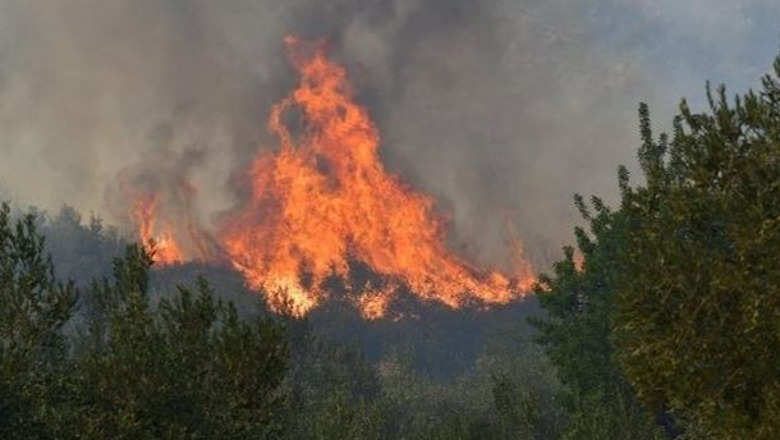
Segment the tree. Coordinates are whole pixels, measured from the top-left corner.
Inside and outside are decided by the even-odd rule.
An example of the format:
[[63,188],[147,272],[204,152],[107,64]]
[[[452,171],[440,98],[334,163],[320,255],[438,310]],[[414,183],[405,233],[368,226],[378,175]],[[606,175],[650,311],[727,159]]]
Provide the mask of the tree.
[[619,357],[627,375],[642,400],[653,407],[669,406],[688,423],[689,431],[699,433],[704,438],[738,438],[771,439],[780,437],[780,208],[780,56],[775,63],[775,76],[766,76],[758,93],[751,91],[730,103],[722,86],[714,97],[708,84],[709,113],[693,113],[683,100],[670,142],[665,135],[654,138],[646,105],[640,108],[642,141],[640,164],[647,183],[631,188],[626,178],[621,179],[621,214],[625,216],[627,231],[623,240],[624,251],[618,289],[615,331]]
[[589,227],[589,233],[583,228],[575,228],[575,234],[582,259],[582,266],[578,268],[573,247],[566,247],[564,259],[554,264],[552,275],[541,275],[536,290],[541,306],[547,312],[544,317],[530,320],[539,332],[538,341],[557,370],[559,378],[567,390],[563,396],[570,413],[570,420],[563,438],[570,439],[645,439],[662,438],[662,433],[654,422],[653,415],[637,402],[634,392],[616,361],[612,333],[615,316],[615,298],[618,280],[623,269],[621,264],[623,253],[622,242],[625,231],[622,213],[610,210],[600,199],[594,197],[590,209],[581,197],[577,196],[574,201]]
[[111,275],[112,267],[112,261],[116,258],[122,256],[127,244],[121,238],[116,228],[106,227],[100,218],[92,216],[87,224],[82,224],[82,217],[74,208],[64,205],[55,216],[46,216],[44,221],[39,230],[46,238],[46,251],[51,254],[56,271],[56,276],[60,279],[73,279],[79,287],[88,286],[92,280]]
[[113,439],[118,438],[147,439],[248,439],[279,438],[283,429],[282,420],[286,397],[280,388],[287,371],[287,347],[282,327],[267,319],[252,321],[240,320],[235,308],[216,299],[205,279],[200,279],[195,290],[180,285],[177,293],[161,300],[155,309],[150,302],[148,270],[153,261],[142,247],[129,246],[125,257],[115,261],[113,282],[93,283],[92,296],[100,309],[90,315],[85,336],[89,342],[75,361],[69,399],[53,423],[59,438]]
[[[285,318],[291,350],[291,366],[285,385],[289,391],[288,438],[334,439],[355,438],[391,438],[390,419],[386,413],[388,409],[383,404],[381,385],[375,371],[365,360],[357,348],[338,344],[313,334],[309,317],[299,318],[287,314]],[[337,319],[344,316],[335,315]]]
[[175,293],[152,303],[149,271],[152,261],[143,247],[128,245],[124,258],[115,259],[113,278],[94,282],[86,295],[80,295],[73,283],[58,283],[51,257],[46,255],[43,237],[36,232],[40,217],[31,213],[14,222],[8,205],[0,205],[0,439],[192,439],[196,438],[237,439],[279,438],[284,430],[287,402],[286,389],[281,385],[288,371],[288,352],[284,327],[268,319],[240,319],[236,308],[217,299],[204,278],[193,287],[179,286]]
[[64,367],[66,352],[66,345],[61,329],[69,319],[77,297],[73,284],[61,284],[56,281],[51,260],[44,255],[44,238],[36,233],[36,217],[30,214],[17,221],[12,220],[9,206],[5,203],[0,206],[0,437],[9,439],[22,438],[51,438],[44,422],[47,410],[57,397],[45,391],[57,381]]

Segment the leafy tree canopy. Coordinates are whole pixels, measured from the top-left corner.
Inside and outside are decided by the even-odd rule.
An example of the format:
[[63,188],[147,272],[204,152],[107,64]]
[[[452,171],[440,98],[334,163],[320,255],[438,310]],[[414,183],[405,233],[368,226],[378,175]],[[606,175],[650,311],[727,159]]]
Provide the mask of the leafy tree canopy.
[[664,135],[654,139],[646,106],[640,108],[642,143],[639,160],[647,183],[633,188],[621,179],[622,199],[621,210],[628,223],[617,307],[616,338],[622,364],[642,399],[653,405],[669,405],[705,434],[714,438],[778,438],[780,432],[780,206],[780,56],[775,63],[776,76],[765,76],[761,90],[728,101],[724,86],[713,95],[708,85],[709,112],[693,113],[683,100],[671,140]]

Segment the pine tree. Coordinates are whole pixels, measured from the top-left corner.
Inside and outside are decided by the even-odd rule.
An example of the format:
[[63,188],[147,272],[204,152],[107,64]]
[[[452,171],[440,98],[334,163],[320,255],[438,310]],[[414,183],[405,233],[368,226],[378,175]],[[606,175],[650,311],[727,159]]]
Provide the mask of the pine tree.
[[73,284],[59,284],[54,277],[54,269],[50,259],[44,254],[44,238],[36,233],[36,215],[29,214],[16,221],[12,218],[10,207],[5,203],[0,206],[0,439],[24,439],[51,438],[44,420],[58,396],[47,391],[56,387],[65,368],[66,344],[62,330],[71,317],[77,294]]

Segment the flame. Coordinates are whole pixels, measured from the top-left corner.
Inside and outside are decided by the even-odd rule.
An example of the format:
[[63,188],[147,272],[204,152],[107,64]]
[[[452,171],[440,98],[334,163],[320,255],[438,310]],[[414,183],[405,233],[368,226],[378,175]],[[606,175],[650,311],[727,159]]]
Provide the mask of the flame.
[[[519,277],[512,278],[497,271],[482,271],[449,252],[445,244],[443,218],[435,213],[433,200],[428,196],[416,193],[398,177],[390,174],[384,169],[378,154],[380,139],[378,131],[365,109],[355,103],[345,68],[329,60],[321,45],[311,50],[290,36],[286,40],[292,63],[301,76],[299,85],[289,96],[272,108],[268,123],[270,130],[279,138],[280,148],[276,151],[259,153],[246,176],[251,198],[230,214],[218,233],[218,239],[232,264],[244,275],[250,287],[265,292],[272,308],[303,316],[328,295],[320,285],[331,274],[347,277],[350,258],[362,262],[389,281],[384,288],[366,293],[356,301],[365,317],[374,318],[383,317],[394,292],[402,285],[424,300],[439,301],[454,308],[475,300],[488,304],[504,304],[516,298],[534,282],[529,266],[524,262]],[[296,115],[301,123],[292,129],[285,123]]]
[[138,226],[140,241],[149,246],[152,251],[153,257],[156,263],[163,265],[167,265],[184,262],[184,256],[181,247],[174,238],[174,230],[172,226],[167,224],[160,228],[156,224],[158,200],[157,195],[148,193],[136,198],[133,208],[133,217]]
[[379,319],[385,316],[392,300],[394,299],[394,295],[381,291],[377,291],[375,292],[365,292],[358,298],[357,303],[360,312],[364,319],[371,320]]
[[579,249],[575,249],[572,258],[574,266],[576,271],[582,273],[585,269],[585,258],[583,253]]
[[[224,220],[214,235],[205,232],[192,217],[195,189],[177,167],[161,169],[156,191],[140,190],[123,175],[125,191],[133,199],[132,212],[141,242],[152,244],[155,262],[165,265],[196,259],[210,261],[226,259],[244,276],[249,287],[264,293],[272,310],[302,317],[331,293],[322,285],[334,275],[345,281],[345,288],[355,295],[354,302],[365,319],[384,318],[402,287],[425,301],[437,301],[455,309],[467,303],[503,304],[520,297],[534,282],[533,270],[524,257],[521,240],[511,237],[515,274],[510,276],[494,270],[482,270],[446,250],[444,218],[435,211],[432,197],[414,192],[408,184],[385,170],[379,157],[380,134],[364,108],[353,102],[353,93],[345,68],[329,60],[322,45],[303,45],[294,37],[286,38],[291,61],[301,78],[296,90],[272,108],[267,125],[280,142],[278,150],[261,152],[252,162],[245,176],[249,196],[245,203],[224,215]],[[368,282],[360,287],[350,286],[351,262],[361,262],[382,279],[379,283]],[[176,240],[184,237],[186,247]]]

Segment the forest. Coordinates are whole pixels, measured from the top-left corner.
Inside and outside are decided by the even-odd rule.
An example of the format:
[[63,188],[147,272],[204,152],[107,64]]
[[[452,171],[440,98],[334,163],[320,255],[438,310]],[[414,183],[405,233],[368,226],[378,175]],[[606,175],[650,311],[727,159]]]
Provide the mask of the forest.
[[[86,220],[71,207],[53,214],[4,202],[0,211],[0,439],[749,439],[780,438],[780,172],[780,56],[772,73],[755,90],[731,98],[724,87],[705,87],[709,109],[697,114],[683,100],[669,134],[655,134],[647,105],[639,105],[639,177],[618,169],[619,202],[612,207],[598,197],[574,197],[584,226],[574,228],[575,245],[563,249],[560,259],[538,279],[532,297],[504,306],[452,309],[407,295],[396,319],[364,320],[348,298],[336,295],[305,317],[270,312],[262,297],[248,290],[239,275],[227,267],[190,263],[155,269],[153,247],[131,242],[97,217]],[[353,262],[346,281],[335,276],[329,283],[360,283],[373,276],[368,268]]]

